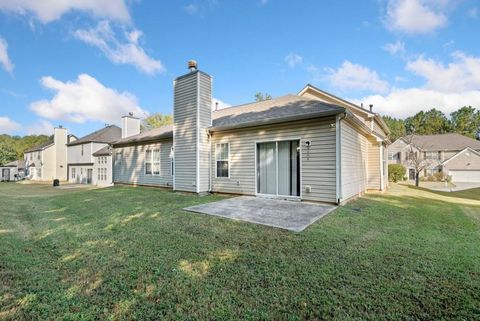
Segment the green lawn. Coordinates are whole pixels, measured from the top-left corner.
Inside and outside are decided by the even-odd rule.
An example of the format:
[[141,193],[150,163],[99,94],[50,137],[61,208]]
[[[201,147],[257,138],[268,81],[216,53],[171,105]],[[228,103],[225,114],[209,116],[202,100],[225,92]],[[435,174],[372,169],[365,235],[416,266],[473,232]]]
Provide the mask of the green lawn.
[[217,200],[222,196],[195,197],[156,189],[119,187],[89,190],[55,190],[48,186],[1,183],[0,188],[0,319],[23,320],[225,320],[237,319],[252,320],[359,319],[383,320],[444,319],[469,320],[480,319],[480,190],[445,194],[397,185],[386,195],[370,194],[339,209],[298,234],[267,227],[185,212],[182,207]]

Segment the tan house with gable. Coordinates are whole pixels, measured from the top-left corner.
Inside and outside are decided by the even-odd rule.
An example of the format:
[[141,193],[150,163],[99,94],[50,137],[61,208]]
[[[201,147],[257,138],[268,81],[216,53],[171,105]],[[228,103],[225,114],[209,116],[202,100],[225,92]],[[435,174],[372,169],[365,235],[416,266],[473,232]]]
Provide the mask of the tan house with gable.
[[174,83],[174,124],[124,138],[113,143],[113,179],[115,184],[129,184],[167,187],[179,191],[198,193],[216,192],[333,203],[342,203],[369,190],[385,190],[387,186],[387,173],[386,160],[388,143],[388,128],[378,115],[309,85],[296,95],[288,95],[269,100],[212,111],[212,76],[196,69],[196,62],[190,61],[190,72],[177,78]]
[[428,165],[420,174],[421,178],[441,172],[452,177],[452,182],[463,182],[480,183],[480,141],[455,133],[435,135],[415,135],[398,139],[389,147],[389,164],[401,164],[405,166],[407,170],[408,179],[414,179],[414,169],[409,159],[409,153],[417,153],[417,158],[424,161]]

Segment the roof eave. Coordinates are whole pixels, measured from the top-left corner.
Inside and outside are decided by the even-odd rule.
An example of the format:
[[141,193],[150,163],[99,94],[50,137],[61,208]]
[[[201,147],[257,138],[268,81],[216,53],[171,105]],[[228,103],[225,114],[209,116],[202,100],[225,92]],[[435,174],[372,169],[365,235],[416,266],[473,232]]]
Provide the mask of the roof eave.
[[157,141],[162,140],[169,138],[173,138],[173,133],[168,133],[170,134],[164,134],[157,136],[156,137],[143,140],[141,139],[138,140],[121,142],[122,141],[111,143],[112,147],[121,147],[135,145],[139,145],[157,142]]
[[245,128],[258,126],[271,124],[282,123],[292,121],[308,119],[313,118],[318,118],[332,116],[343,113],[345,112],[345,108],[339,106],[337,110],[327,111],[312,113],[301,115],[292,116],[280,118],[255,121],[236,124],[231,125],[217,126],[213,126],[207,129],[210,132],[224,131],[227,130]]

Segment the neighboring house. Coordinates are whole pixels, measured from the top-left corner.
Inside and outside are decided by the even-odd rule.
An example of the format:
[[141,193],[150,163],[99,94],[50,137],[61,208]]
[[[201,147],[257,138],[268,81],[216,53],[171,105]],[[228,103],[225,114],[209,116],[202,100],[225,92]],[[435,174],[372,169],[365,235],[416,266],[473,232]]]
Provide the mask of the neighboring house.
[[[296,95],[289,95],[270,100],[226,108],[212,112],[212,78],[207,74],[196,69],[196,63],[189,62],[190,72],[174,81],[174,124],[122,139],[114,143],[114,183],[168,187],[178,191],[201,193],[214,192],[253,195],[323,202],[341,203],[368,190],[384,190],[387,185],[387,165],[388,128],[379,115],[309,85]],[[126,124],[130,124],[132,117],[127,117]]]
[[22,160],[16,160],[0,166],[0,181],[15,181],[23,179],[24,177],[25,162]]
[[[94,184],[94,170],[95,158],[94,153],[108,146],[113,142],[120,139],[122,136],[122,131],[118,126],[112,125],[107,126],[72,142],[67,145],[68,161],[68,181],[71,183],[90,184]],[[111,165],[107,170],[111,172]]]
[[428,165],[423,171],[419,173],[421,177],[429,176],[439,172],[452,176],[452,181],[457,182],[480,182],[480,141],[455,133],[450,134],[432,135],[414,135],[397,139],[389,148],[389,164],[401,164],[405,166],[407,170],[408,179],[414,179],[415,174],[415,170],[409,158],[412,153],[416,153],[417,158],[423,160]]
[[109,186],[113,185],[112,168],[112,150],[111,146],[107,146],[93,153],[94,162],[93,169],[93,185],[100,186]]
[[28,179],[39,181],[49,181],[55,179],[63,181],[67,180],[67,144],[75,140],[77,138],[73,135],[68,135],[67,129],[60,126],[60,127],[54,129],[53,139],[42,144],[29,149],[24,152],[25,170],[25,174]]

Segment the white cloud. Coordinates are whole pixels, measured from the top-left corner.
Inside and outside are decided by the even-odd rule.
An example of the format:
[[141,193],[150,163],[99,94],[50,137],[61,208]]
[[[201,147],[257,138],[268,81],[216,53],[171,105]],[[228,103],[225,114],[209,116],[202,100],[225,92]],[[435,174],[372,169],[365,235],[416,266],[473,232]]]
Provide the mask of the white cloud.
[[431,32],[446,25],[448,19],[444,12],[447,4],[449,0],[389,0],[387,6],[385,21],[387,28],[394,30],[411,34],[423,34]]
[[53,134],[54,130],[54,126],[49,121],[42,119],[36,123],[29,125],[26,129],[27,135],[47,135],[49,136]]
[[[231,107],[231,105],[220,100],[216,98],[213,98],[212,101],[212,109],[213,111],[222,109],[226,108]],[[217,104],[218,102],[218,106],[217,108]]]
[[60,19],[63,15],[71,11],[81,11],[86,12],[96,17],[105,18],[123,22],[129,22],[131,18],[125,0],[75,0],[71,1],[63,0],[0,0],[0,10],[11,12],[22,15],[33,14],[41,23],[48,23]]
[[41,79],[41,84],[46,88],[55,92],[54,97],[50,100],[41,100],[33,102],[30,106],[31,110],[43,118],[68,121],[79,123],[83,123],[87,121],[100,121],[106,123],[119,123],[121,116],[126,115],[129,111],[137,115],[144,115],[145,112],[138,104],[137,98],[132,94],[128,92],[119,92],[111,88],[106,87],[96,79],[87,74],[81,74],[76,81],[64,82],[60,81],[48,76]]
[[2,38],[0,38],[0,63],[7,72],[12,73],[14,66],[10,59],[8,55],[8,45],[6,41]]
[[394,43],[388,43],[383,46],[383,49],[389,53],[393,55],[398,55],[396,54],[403,56],[405,52],[405,46],[404,42],[398,40]]
[[[347,89],[368,90],[379,93],[386,92],[389,88],[389,84],[385,81],[381,79],[377,72],[358,64],[354,64],[349,61],[344,61],[340,67],[336,69],[328,68],[326,69],[327,73],[326,80],[330,81],[331,85],[340,89]],[[315,72],[316,67],[312,66],[308,68],[311,72]]]
[[165,68],[159,60],[156,60],[147,55],[143,48],[138,45],[138,39],[142,36],[142,32],[138,30],[134,30],[126,34],[126,38],[124,42],[118,40],[108,21],[100,21],[96,27],[87,30],[79,29],[74,32],[74,36],[88,44],[98,48],[104,53],[109,60],[116,64],[129,64],[133,65],[139,70],[147,74],[154,74],[160,72],[164,72]]
[[458,92],[474,90],[478,90],[480,87],[480,57],[473,57],[458,51],[452,54],[454,62],[445,65],[438,61],[421,57],[414,61],[409,62],[407,65],[408,70],[420,76],[426,80],[425,88],[435,90],[446,92]]
[[184,8],[187,13],[192,15],[198,13],[200,9],[198,5],[192,4],[190,4],[184,7]]
[[16,122],[12,120],[8,117],[0,117],[0,134],[8,134],[16,131],[20,129],[21,125]]
[[432,108],[436,108],[448,115],[462,106],[469,105],[480,108],[480,91],[470,91],[455,93],[446,93],[441,91],[418,88],[410,88],[406,89],[395,89],[386,95],[373,95],[365,97],[361,99],[351,99],[351,101],[358,104],[363,103],[365,105],[374,104],[373,110],[383,115],[389,115],[402,118],[408,117],[413,115],[421,110],[427,110]]
[[294,67],[303,63],[303,57],[299,55],[294,53],[290,53],[285,57],[285,61],[290,68],[294,68]]
[[353,101],[359,104],[363,102],[364,105],[373,104],[375,111],[385,114],[403,118],[413,115],[421,110],[436,108],[448,115],[452,112],[461,107],[467,105],[480,108],[480,57],[475,57],[469,56],[461,52],[456,52],[452,54],[454,62],[447,65],[435,60],[421,57],[414,61],[409,62],[406,67],[408,71],[415,73],[425,79],[425,84],[419,88],[394,88],[385,95],[373,95],[358,99]]
[[478,14],[478,8],[474,7],[475,8],[471,8],[468,12],[468,15],[472,18],[477,18]]

